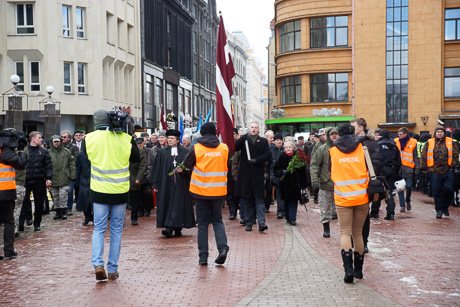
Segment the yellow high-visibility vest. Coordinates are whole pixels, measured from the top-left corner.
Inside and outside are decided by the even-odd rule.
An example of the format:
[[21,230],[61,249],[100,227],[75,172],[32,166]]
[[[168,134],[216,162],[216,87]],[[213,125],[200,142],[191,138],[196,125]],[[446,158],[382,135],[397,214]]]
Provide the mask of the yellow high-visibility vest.
[[86,151],[91,164],[91,174],[90,189],[96,192],[108,194],[120,194],[127,193],[130,187],[129,180],[130,175],[129,170],[129,160],[131,153],[131,136],[125,133],[115,133],[111,131],[107,131],[97,130],[85,136]]

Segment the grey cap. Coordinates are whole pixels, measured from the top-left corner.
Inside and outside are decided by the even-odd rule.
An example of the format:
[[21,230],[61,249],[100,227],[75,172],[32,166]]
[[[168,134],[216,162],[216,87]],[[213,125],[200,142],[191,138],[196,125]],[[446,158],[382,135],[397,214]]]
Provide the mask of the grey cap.
[[103,126],[107,126],[107,128],[110,124],[110,122],[108,116],[108,111],[105,109],[97,109],[94,113],[93,119],[94,121],[94,125],[96,129]]
[[318,136],[325,135],[326,133],[326,129],[325,128],[321,128],[320,130],[319,128]]
[[163,136],[166,137],[166,130],[162,130],[159,134],[159,136]]

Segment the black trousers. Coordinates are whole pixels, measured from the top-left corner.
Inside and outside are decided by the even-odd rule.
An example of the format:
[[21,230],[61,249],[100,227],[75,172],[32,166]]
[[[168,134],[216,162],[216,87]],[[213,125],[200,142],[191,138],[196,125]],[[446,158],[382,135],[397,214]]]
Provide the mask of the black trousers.
[[[34,227],[40,227],[42,219],[42,216],[44,208],[44,199],[46,196],[46,185],[44,181],[42,182],[30,183],[26,183],[25,186],[26,190],[25,194],[27,199],[30,195],[31,191],[33,193],[35,209],[34,214]],[[19,225],[24,225],[24,222],[27,217],[27,212],[31,211],[31,202],[25,200],[22,206],[19,219]]]
[[136,220],[138,219],[138,215],[139,205],[141,201],[141,191],[139,190],[130,190],[129,193],[130,199],[130,203],[132,208],[131,215],[131,220]]
[[4,224],[4,232],[3,236],[4,244],[4,256],[12,256],[14,249],[15,222],[14,218],[14,214],[15,200],[7,200],[5,201],[0,201],[0,222]]
[[362,235],[363,237],[364,246],[366,247],[368,242],[368,239],[370,231],[370,214],[368,213],[365,221],[363,227]]
[[269,210],[272,200],[272,185],[270,181],[271,180],[266,180],[265,183],[265,199],[264,197],[265,209],[268,210]]
[[154,203],[152,185],[150,184],[141,184],[141,200],[139,205],[138,210],[139,211],[147,213],[150,213],[153,207]]

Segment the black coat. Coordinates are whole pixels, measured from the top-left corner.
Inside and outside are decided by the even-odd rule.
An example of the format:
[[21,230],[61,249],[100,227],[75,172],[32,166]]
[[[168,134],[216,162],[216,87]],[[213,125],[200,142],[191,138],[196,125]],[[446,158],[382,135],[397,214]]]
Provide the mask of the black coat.
[[52,180],[53,170],[52,164],[51,157],[47,149],[40,146],[33,147],[29,145],[27,148],[27,153],[28,157],[26,167],[26,183],[32,183],[43,182],[47,180]]
[[395,182],[402,178],[398,175],[401,167],[401,161],[400,152],[396,145],[394,141],[388,137],[383,137],[378,140],[380,152],[382,159],[382,167],[381,174],[385,177],[390,189],[395,189]]
[[90,191],[91,169],[91,163],[88,158],[87,154],[82,151],[77,155],[76,170],[76,185],[79,189],[78,197],[76,206],[77,210],[85,211],[88,207],[91,201],[90,196]]
[[[168,173],[175,169],[173,162],[174,158],[171,154],[171,146],[164,146],[158,153],[155,159],[155,163],[152,172],[151,179],[153,183],[153,188],[158,189],[157,198],[157,228],[167,227],[174,228],[191,228],[196,226],[195,217],[192,202],[192,197],[189,191],[190,183],[190,171],[185,171],[169,177]],[[177,163],[183,162],[189,151],[185,147],[178,145],[178,156],[174,157]]]
[[[296,169],[292,174],[289,172],[284,175],[284,179],[279,181],[280,194],[282,199],[286,201],[300,201],[301,197],[301,190],[306,189],[307,185],[306,171],[304,166],[303,168]],[[289,156],[283,152],[275,165],[274,170],[275,175],[279,178],[283,176],[282,171],[286,170],[293,156]]]
[[[251,198],[256,198],[263,199],[265,190],[264,175],[264,166],[265,162],[271,159],[271,153],[269,149],[268,141],[266,139],[259,136],[253,145],[247,134],[240,137],[235,144],[235,151],[241,151],[239,166],[238,176],[236,184],[235,195],[236,197]],[[255,160],[255,164],[248,163],[248,158],[245,143],[247,139],[251,158]]]

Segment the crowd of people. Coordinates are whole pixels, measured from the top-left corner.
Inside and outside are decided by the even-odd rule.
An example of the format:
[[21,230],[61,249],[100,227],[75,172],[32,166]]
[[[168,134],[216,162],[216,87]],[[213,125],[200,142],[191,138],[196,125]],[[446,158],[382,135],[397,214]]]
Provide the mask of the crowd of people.
[[[40,132],[30,132],[28,145],[24,148],[17,148],[14,154],[6,150],[1,151],[0,168],[5,174],[12,169],[16,170],[14,186],[0,183],[2,222],[5,226],[4,239],[4,258],[10,259],[18,256],[13,247],[14,237],[24,231],[25,225],[34,227],[34,231],[40,231],[42,215],[55,211],[54,220],[65,219],[72,214],[74,201],[78,210],[84,213],[83,226],[94,225],[92,260],[97,280],[118,278],[118,261],[121,245],[121,237],[126,209],[130,210],[131,225],[139,225],[139,217],[148,216],[156,209],[156,224],[165,238],[181,237],[183,230],[198,226],[198,265],[208,265],[208,225],[213,227],[218,253],[215,263],[224,264],[230,249],[228,244],[222,217],[222,209],[227,203],[230,221],[238,220],[248,233],[257,224],[259,233],[267,231],[268,227],[265,216],[276,203],[276,218],[285,220],[290,226],[297,226],[298,203],[305,204],[305,194],[309,194],[320,209],[320,222],[323,226],[323,238],[331,237],[330,221],[339,219],[341,252],[345,273],[344,281],[348,283],[363,276],[362,269],[367,246],[371,218],[379,219],[381,201],[386,200],[386,221],[395,221],[395,198],[398,194],[400,212],[412,212],[411,191],[417,190],[435,198],[436,219],[449,215],[449,206],[459,206],[458,193],[460,185],[459,150],[460,130],[456,129],[452,134],[441,126],[437,126],[432,136],[427,134],[419,136],[402,127],[394,138],[387,129],[372,130],[362,117],[336,127],[325,127],[311,133],[308,139],[267,131],[262,137],[258,123],[252,122],[246,132],[234,128],[235,152],[231,152],[216,136],[216,127],[211,123],[204,124],[194,138],[173,129],[150,135],[145,131],[136,136],[108,131],[105,110],[99,110],[94,113],[96,131],[85,136],[84,130],[64,131],[59,135],[52,136],[46,145]],[[370,162],[378,178],[383,178],[388,188],[387,196],[375,201],[368,193]],[[106,274],[102,258],[105,232],[110,218],[110,248]],[[4,191],[15,189],[14,197]],[[48,190],[52,200],[52,208],[49,204]],[[10,218],[14,209],[15,220]]]

